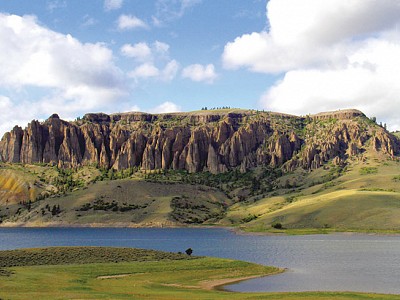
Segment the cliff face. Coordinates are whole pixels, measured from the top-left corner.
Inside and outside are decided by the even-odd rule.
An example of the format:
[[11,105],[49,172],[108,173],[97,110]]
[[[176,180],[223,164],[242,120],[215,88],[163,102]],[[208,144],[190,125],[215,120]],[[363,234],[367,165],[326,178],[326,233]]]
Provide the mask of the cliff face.
[[289,171],[299,167],[307,169],[317,168],[330,160],[340,164],[350,156],[361,154],[368,147],[394,157],[399,151],[399,144],[396,138],[380,127],[370,122],[361,112],[354,110],[346,110],[304,117],[252,111],[224,111],[218,114],[211,111],[195,113],[183,113],[155,115],[141,113],[107,114],[86,114],[82,120],[67,123],[54,114],[44,122],[33,121],[24,129],[17,126],[4,135],[0,143],[0,159],[5,162],[22,163],[48,163],[64,167],[74,167],[87,164],[93,164],[106,168],[113,168],[118,170],[136,167],[149,170],[158,169],[186,170],[190,172],[210,171],[217,174],[239,166],[242,171],[261,165],[276,167],[282,166]]

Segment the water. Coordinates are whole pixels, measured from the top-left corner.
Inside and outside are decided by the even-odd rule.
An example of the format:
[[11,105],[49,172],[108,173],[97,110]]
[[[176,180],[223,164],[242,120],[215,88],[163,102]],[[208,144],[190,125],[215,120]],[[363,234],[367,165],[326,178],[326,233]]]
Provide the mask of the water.
[[352,235],[341,234],[302,236],[268,236],[238,235],[223,229],[159,229],[151,228],[141,229],[119,228],[0,228],[0,250],[33,247],[56,246],[109,246],[145,248],[176,252],[185,250],[190,247],[194,250],[194,255],[202,255],[238,259],[266,265],[272,265],[289,269],[284,274],[255,279],[228,286],[227,289],[234,291],[313,291],[317,290],[332,291],[352,291],[400,294],[400,236]]

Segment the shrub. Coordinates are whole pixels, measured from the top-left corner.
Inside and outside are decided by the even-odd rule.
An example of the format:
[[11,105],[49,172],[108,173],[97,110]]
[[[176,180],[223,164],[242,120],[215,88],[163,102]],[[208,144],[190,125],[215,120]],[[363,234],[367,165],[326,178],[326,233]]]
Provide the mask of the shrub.
[[370,174],[374,174],[378,173],[378,169],[375,167],[365,167],[361,168],[359,172],[361,176],[362,175]]
[[252,221],[258,218],[256,215],[252,214],[253,215],[249,214],[248,216],[241,219],[242,224],[243,223],[247,223]]
[[280,223],[278,222],[271,225],[271,226],[276,229],[283,229],[283,225]]

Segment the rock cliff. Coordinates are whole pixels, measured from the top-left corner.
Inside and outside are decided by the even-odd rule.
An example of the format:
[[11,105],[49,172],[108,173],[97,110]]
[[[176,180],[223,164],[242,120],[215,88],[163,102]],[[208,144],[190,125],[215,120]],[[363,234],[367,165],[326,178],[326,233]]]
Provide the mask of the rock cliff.
[[299,167],[307,169],[315,169],[330,161],[337,164],[345,162],[349,156],[361,155],[368,148],[392,157],[399,153],[399,140],[383,128],[370,121],[362,112],[355,110],[344,110],[300,117],[296,116],[250,110],[222,110],[152,115],[144,113],[102,114],[86,114],[83,118],[73,122],[63,121],[55,114],[43,122],[33,121],[24,129],[18,126],[5,134],[0,142],[0,159],[5,162],[18,163],[47,163],[67,168],[82,165],[95,165],[105,168],[113,168],[118,170],[136,167],[148,170],[161,169],[186,170],[190,172],[209,171],[214,174],[224,172],[236,167],[243,171],[261,165],[275,167],[283,167],[287,172]]

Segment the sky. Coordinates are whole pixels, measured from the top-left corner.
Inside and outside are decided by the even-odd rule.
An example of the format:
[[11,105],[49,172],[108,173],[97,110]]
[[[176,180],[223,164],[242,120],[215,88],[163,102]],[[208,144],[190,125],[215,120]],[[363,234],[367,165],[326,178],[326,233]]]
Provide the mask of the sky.
[[156,113],[199,110],[203,107],[224,107],[247,108],[303,115],[339,109],[354,108],[362,110],[365,114],[387,124],[390,130],[400,129],[400,1],[394,0],[105,0],[11,0],[0,0],[0,136],[17,124],[23,127],[33,119],[44,120],[54,113],[69,121],[90,112],[112,113],[134,111]]

